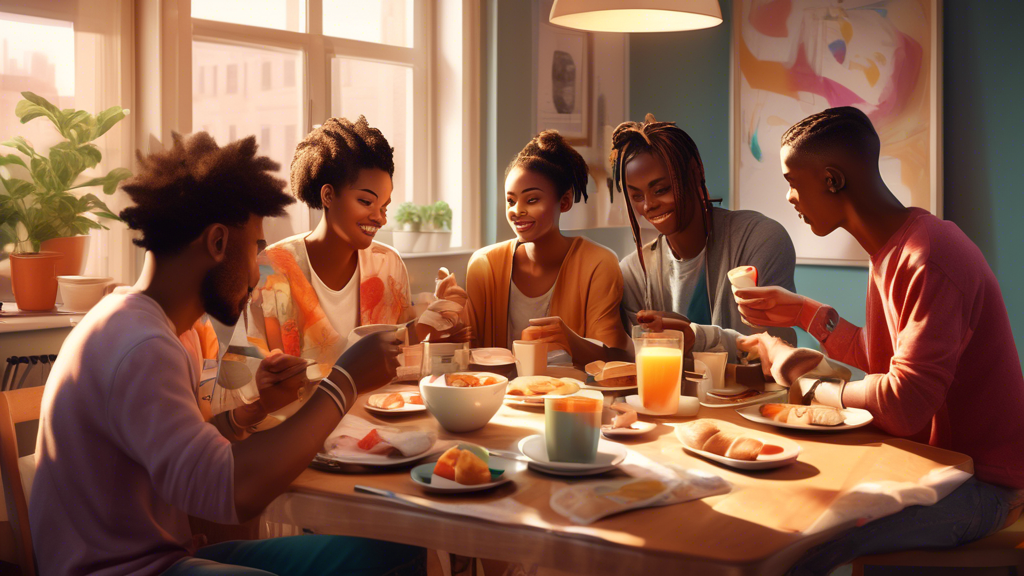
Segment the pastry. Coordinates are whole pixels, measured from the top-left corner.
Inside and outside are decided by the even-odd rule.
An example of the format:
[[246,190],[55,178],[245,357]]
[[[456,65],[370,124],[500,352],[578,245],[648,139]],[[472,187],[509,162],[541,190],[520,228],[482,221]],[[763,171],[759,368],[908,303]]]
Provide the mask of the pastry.
[[509,385],[506,394],[514,396],[530,396],[563,395],[573,394],[579,391],[579,385],[571,380],[544,376],[525,376],[514,379]]
[[685,444],[691,448],[734,459],[751,461],[756,460],[765,445],[760,440],[721,430],[712,422],[705,420],[699,420],[680,425],[680,434]]
[[405,401],[403,397],[400,393],[386,393],[382,394],[376,394],[369,397],[367,404],[372,407],[386,410],[390,410],[400,408],[405,405]]
[[760,406],[760,413],[764,416],[781,423],[823,426],[836,426],[844,423],[845,419],[841,411],[837,408],[822,405],[810,406],[787,404],[770,403]]

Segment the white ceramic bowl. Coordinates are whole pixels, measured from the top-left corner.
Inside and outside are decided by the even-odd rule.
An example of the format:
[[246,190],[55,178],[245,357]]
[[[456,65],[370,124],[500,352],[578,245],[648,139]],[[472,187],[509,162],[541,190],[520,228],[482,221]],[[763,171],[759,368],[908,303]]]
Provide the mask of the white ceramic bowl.
[[430,383],[431,377],[421,378],[419,387],[421,394],[428,411],[434,416],[445,430],[455,433],[467,432],[479,429],[486,425],[501,407],[508,384],[508,379],[496,374],[484,372],[465,372],[480,376],[487,376],[498,379],[498,383],[489,385],[469,388],[447,386],[443,377],[438,378],[436,383]]
[[57,278],[63,304],[62,308],[71,311],[87,312],[103,298],[106,287],[112,283],[113,279],[109,277],[69,276],[58,276]]

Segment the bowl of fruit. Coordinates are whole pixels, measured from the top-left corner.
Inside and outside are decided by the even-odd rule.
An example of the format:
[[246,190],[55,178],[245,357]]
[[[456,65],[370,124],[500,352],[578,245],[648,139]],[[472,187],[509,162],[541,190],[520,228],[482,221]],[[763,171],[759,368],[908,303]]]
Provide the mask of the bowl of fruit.
[[486,425],[501,407],[508,384],[508,379],[497,374],[485,372],[458,372],[437,376],[430,376],[422,378],[419,385],[422,397],[427,409],[445,430],[455,433],[467,432],[479,429]]

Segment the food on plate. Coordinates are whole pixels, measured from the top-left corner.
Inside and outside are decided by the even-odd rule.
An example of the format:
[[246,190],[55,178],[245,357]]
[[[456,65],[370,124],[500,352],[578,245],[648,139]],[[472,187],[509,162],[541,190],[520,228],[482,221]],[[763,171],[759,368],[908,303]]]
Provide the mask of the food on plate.
[[586,372],[594,377],[597,386],[614,387],[637,386],[637,371],[635,363],[615,361],[611,362],[596,361],[587,364],[585,368]]
[[[766,446],[762,441],[722,430],[713,422],[701,419],[684,424],[679,427],[681,437],[684,443],[691,448],[734,459],[751,461],[756,460]],[[766,453],[775,453],[774,448],[770,448]]]
[[401,393],[383,393],[381,394],[376,394],[369,397],[367,404],[372,407],[387,410],[402,408],[406,402]]
[[491,473],[486,462],[470,450],[462,450],[456,446],[443,453],[436,464],[433,473],[437,475],[460,484],[469,485],[485,484],[491,482]]
[[465,373],[452,373],[443,375],[447,386],[456,387],[475,387],[491,385],[497,383],[498,379],[491,376],[481,376]]
[[561,327],[557,324],[552,324],[550,325],[530,326],[523,329],[521,339],[526,341],[539,340],[545,338],[555,337],[561,334]]
[[836,426],[844,423],[845,419],[841,411],[837,408],[826,406],[808,406],[789,404],[770,403],[760,406],[760,413],[764,416],[781,423],[825,426]]
[[372,429],[360,438],[344,435],[335,439],[329,448],[328,453],[335,455],[343,455],[354,450],[365,453],[381,455],[389,455],[397,452],[406,457],[424,453],[432,447],[437,439],[436,432],[431,431],[413,430],[390,427],[377,427]]
[[567,395],[577,393],[580,388],[577,383],[569,379],[564,379],[545,376],[523,376],[515,379],[509,384],[506,395],[515,396],[525,396],[529,397],[551,395]]
[[632,424],[637,421],[637,412],[626,403],[619,403],[610,405],[611,409],[620,413],[613,417],[612,424],[612,428],[615,429],[623,428],[632,429]]
[[424,401],[420,393],[411,393],[407,399],[407,403],[411,404],[424,405]]

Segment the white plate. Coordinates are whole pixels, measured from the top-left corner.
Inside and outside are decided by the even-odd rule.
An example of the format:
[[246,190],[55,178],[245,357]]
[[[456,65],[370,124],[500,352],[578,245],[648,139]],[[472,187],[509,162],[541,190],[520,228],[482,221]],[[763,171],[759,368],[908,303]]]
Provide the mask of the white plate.
[[[495,481],[483,484],[473,485],[464,485],[442,478],[438,481],[434,481],[432,474],[436,462],[427,463],[415,467],[409,472],[413,482],[422,487],[425,491],[437,493],[465,493],[486,490],[509,482],[516,467],[516,462],[497,457],[489,457],[488,468],[504,470],[503,474]],[[427,476],[431,477],[431,482],[423,481]]]
[[576,383],[581,389],[575,393],[567,395],[541,395],[533,396],[505,395],[505,403],[514,406],[539,407],[543,409],[544,405],[544,399],[549,397],[556,398],[568,397],[572,396],[579,395],[582,390],[587,389],[584,383],[574,378],[565,377],[561,377]]
[[635,384],[630,386],[616,387],[612,387],[602,386],[597,384],[591,383],[584,383],[582,387],[583,389],[603,391],[609,392],[622,391],[634,390],[639,387]]
[[705,401],[700,403],[702,406],[712,408],[737,408],[739,407],[779,401],[780,399],[784,401],[788,396],[788,390],[784,389],[783,390],[769,391],[743,401],[735,402],[729,402],[725,400],[708,401],[712,399],[709,396]]
[[745,470],[759,470],[777,468],[790,464],[796,461],[801,451],[800,445],[789,439],[770,434],[742,428],[725,422],[715,421],[721,429],[725,430],[760,440],[766,444],[771,444],[784,448],[782,453],[770,455],[759,455],[757,459],[752,461],[735,459],[692,448],[686,445],[681,436],[679,426],[675,430],[676,437],[683,445],[683,449],[690,453],[695,454],[730,467]]
[[693,417],[699,410],[700,404],[696,397],[680,396],[679,407],[675,413],[659,413],[651,411],[644,407],[640,399],[639,395],[630,395],[625,397],[625,402],[639,414],[652,416],[673,417]]
[[553,462],[548,459],[545,440],[543,434],[535,434],[522,439],[518,445],[519,450],[531,461],[527,465],[533,469],[550,474],[568,476],[578,476],[596,474],[614,469],[625,459],[627,452],[626,448],[622,445],[599,438],[595,463],[577,463]]
[[708,390],[709,393],[713,393],[718,394],[724,396],[732,396],[740,394],[745,392],[750,389],[744,386],[737,385],[729,387],[721,388],[712,388]]
[[648,433],[656,428],[656,423],[641,421],[638,420],[632,424],[630,428],[613,428],[610,424],[601,426],[601,433],[605,436],[610,438],[615,437],[636,436]]
[[503,348],[478,348],[470,350],[471,359],[469,363],[482,366],[501,366],[510,365],[515,363],[515,359],[511,351]]
[[349,464],[373,467],[388,467],[397,466],[417,461],[432,455],[440,453],[454,445],[454,442],[435,442],[432,447],[420,454],[412,456],[403,456],[399,453],[389,455],[369,454],[347,454],[343,456],[337,456],[326,453],[318,453],[315,460],[330,467],[331,462],[342,464]]
[[413,404],[409,403],[409,397],[414,394],[419,395],[419,392],[408,391],[410,392],[399,392],[407,403],[398,409],[385,409],[373,407],[368,404],[364,406],[367,411],[380,414],[386,414],[390,415],[395,414],[404,414],[427,411],[425,404]]
[[759,423],[784,428],[815,431],[820,432],[833,432],[858,428],[868,425],[873,419],[871,413],[863,409],[849,408],[841,410],[845,419],[844,423],[836,426],[824,426],[804,424],[794,424],[779,422],[760,414],[760,406],[749,406],[735,411],[748,420]]

